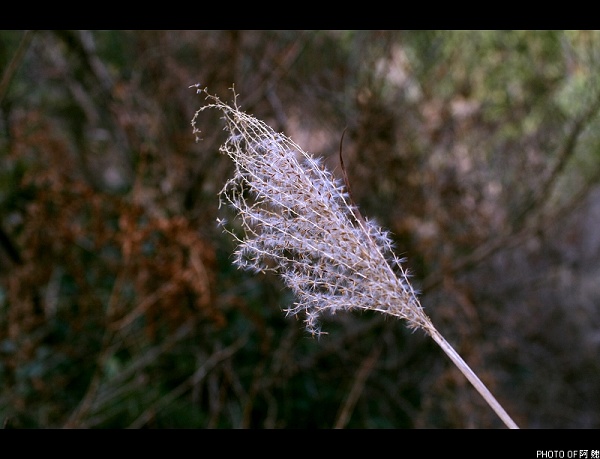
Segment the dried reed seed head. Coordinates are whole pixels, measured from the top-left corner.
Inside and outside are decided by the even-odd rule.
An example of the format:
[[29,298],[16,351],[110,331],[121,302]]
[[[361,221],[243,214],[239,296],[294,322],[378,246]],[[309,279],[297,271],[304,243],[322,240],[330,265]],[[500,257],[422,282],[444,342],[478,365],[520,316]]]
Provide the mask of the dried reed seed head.
[[239,241],[234,262],[238,267],[257,272],[276,271],[298,299],[286,312],[295,315],[304,312],[307,329],[314,334],[320,334],[319,319],[321,313],[355,309],[372,310],[406,319],[410,329],[422,328],[428,332],[434,328],[421,306],[398,257],[393,253],[390,235],[370,220],[359,219],[343,186],[322,164],[321,160],[310,155],[285,135],[275,132],[263,122],[241,111],[234,98],[233,105],[226,104],[197,85],[197,93],[205,93],[210,103],[199,109],[192,120],[195,135],[199,133],[195,123],[198,113],[208,108],[216,108],[223,113],[229,136],[220,149],[235,162],[235,174],[220,191],[220,203],[225,203],[237,212],[243,235],[237,236],[232,228],[224,229]]

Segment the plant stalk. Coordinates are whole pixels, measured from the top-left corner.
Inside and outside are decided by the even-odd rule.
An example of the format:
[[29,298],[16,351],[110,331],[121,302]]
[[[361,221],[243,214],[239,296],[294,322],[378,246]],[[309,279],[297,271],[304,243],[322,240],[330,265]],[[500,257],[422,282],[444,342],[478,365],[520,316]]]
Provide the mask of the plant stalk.
[[459,369],[466,377],[489,405],[506,425],[509,429],[519,429],[518,425],[516,424],[491,393],[479,378],[472,370],[464,360],[435,328],[429,329],[430,335]]

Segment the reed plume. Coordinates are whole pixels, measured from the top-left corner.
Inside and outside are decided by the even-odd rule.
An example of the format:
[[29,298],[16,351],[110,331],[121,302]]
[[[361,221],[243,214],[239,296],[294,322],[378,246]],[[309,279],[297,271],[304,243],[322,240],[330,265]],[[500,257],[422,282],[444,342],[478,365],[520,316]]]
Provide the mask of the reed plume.
[[220,204],[228,205],[236,212],[242,236],[222,220],[218,223],[239,242],[234,254],[234,263],[240,268],[259,273],[269,271],[277,273],[294,293],[296,302],[285,312],[289,315],[303,314],[308,331],[316,335],[322,334],[319,319],[322,313],[361,309],[376,311],[403,319],[410,329],[421,329],[431,336],[480,393],[489,405],[509,428],[519,428],[468,365],[436,329],[424,311],[400,259],[394,254],[391,236],[372,220],[363,218],[349,196],[348,187],[323,166],[322,160],[309,154],[284,134],[276,132],[263,122],[239,109],[235,95],[231,106],[198,85],[193,85],[199,93],[204,93],[209,102],[197,111],[192,120],[193,132],[198,140],[197,116],[207,108],[221,110],[229,136],[219,150],[230,157],[235,166],[234,176],[228,180],[219,194]]

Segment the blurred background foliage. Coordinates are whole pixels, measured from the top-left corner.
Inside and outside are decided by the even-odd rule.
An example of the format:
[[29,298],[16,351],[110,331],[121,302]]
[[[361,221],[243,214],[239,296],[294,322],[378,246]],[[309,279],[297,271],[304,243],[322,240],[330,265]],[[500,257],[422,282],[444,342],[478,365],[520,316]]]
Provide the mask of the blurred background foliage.
[[410,333],[402,322],[369,313],[330,316],[322,326],[329,334],[316,341],[305,332],[302,322],[281,312],[293,299],[277,278],[241,272],[231,266],[232,241],[214,223],[227,210],[218,208],[217,193],[232,172],[232,163],[217,150],[225,135],[218,112],[202,112],[198,121],[203,139],[196,144],[189,121],[205,100],[188,87],[196,82],[227,101],[234,85],[239,105],[320,157],[339,175],[338,143],[345,128],[344,157],[354,198],[363,213],[391,230],[431,320],[478,374],[521,428],[599,428],[600,424],[600,121],[600,33],[595,31],[200,31],[166,30],[31,31],[3,30],[0,36],[0,424],[5,427],[396,428],[501,428],[503,424],[442,352],[421,332]]

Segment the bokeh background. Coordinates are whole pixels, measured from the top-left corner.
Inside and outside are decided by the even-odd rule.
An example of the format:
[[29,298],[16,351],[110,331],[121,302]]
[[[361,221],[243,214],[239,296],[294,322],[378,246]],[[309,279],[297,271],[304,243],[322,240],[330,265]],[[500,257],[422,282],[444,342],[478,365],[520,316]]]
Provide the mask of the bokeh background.
[[325,335],[316,340],[304,330],[301,318],[287,317],[282,311],[294,300],[278,278],[239,271],[230,263],[235,244],[215,223],[228,212],[218,206],[218,193],[234,167],[218,150],[226,134],[218,111],[203,111],[198,119],[202,140],[195,142],[190,121],[206,100],[188,86],[198,83],[224,100],[232,100],[234,86],[238,105],[320,157],[340,177],[338,150],[344,128],[344,159],[354,198],[363,213],[390,230],[428,315],[522,428],[600,428],[600,33],[595,31],[456,31],[96,30],[2,31],[0,37],[0,423],[5,428],[73,427],[78,428],[504,428],[502,422],[432,340],[398,320],[373,313],[348,313],[324,318]]

